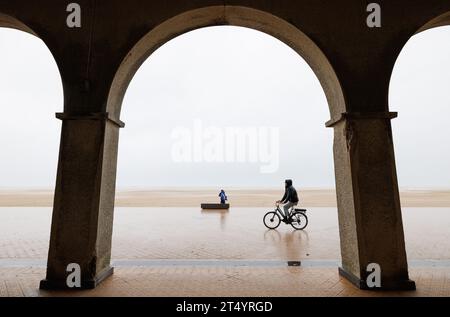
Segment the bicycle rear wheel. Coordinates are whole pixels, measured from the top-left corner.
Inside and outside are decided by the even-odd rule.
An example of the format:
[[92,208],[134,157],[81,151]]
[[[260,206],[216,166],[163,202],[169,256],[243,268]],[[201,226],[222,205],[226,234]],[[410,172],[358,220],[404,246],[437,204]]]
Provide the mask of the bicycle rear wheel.
[[302,230],[306,228],[308,224],[308,218],[305,213],[299,212],[297,212],[293,214],[291,218],[291,225],[294,229],[298,230]]
[[267,228],[272,230],[278,228],[281,222],[280,216],[275,212],[269,212],[264,216],[263,220],[264,224]]

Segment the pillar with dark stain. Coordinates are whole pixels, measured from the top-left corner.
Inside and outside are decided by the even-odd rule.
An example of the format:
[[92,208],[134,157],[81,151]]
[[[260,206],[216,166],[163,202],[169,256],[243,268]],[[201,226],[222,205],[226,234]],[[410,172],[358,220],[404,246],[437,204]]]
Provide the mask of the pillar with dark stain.
[[367,271],[369,264],[378,264],[381,269],[381,289],[410,290],[415,289],[415,283],[409,279],[401,212],[390,119],[396,117],[396,113],[382,113],[345,113],[339,120],[326,124],[330,127],[334,127],[335,134],[334,147],[339,226],[342,262],[342,266],[339,270],[340,274],[362,289],[368,289],[367,278],[372,271]]
[[67,266],[73,263],[80,265],[81,269],[81,288],[93,288],[113,272],[110,263],[117,156],[119,129],[124,124],[111,121],[106,114],[74,115],[57,114],[63,121],[56,190],[55,194],[50,243],[46,279],[41,282],[40,287],[44,289],[67,288],[66,280],[68,275]]

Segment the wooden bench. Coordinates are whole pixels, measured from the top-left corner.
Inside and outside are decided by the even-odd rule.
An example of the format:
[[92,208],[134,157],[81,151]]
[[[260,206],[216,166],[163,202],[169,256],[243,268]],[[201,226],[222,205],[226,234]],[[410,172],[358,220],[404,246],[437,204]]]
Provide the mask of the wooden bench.
[[201,204],[201,208],[204,209],[228,209],[230,208],[230,204],[221,204],[205,203],[206,204]]

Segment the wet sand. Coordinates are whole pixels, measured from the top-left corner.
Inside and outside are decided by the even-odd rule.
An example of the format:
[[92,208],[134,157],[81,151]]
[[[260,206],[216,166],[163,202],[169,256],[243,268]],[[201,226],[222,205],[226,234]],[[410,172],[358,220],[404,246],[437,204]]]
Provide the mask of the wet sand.
[[[198,207],[201,203],[218,202],[218,189],[182,189],[176,188],[174,189],[130,190],[119,190],[116,196],[116,207]],[[0,190],[0,207],[51,207],[53,203],[53,192],[49,190],[28,190],[24,191],[10,190]],[[280,199],[283,193],[280,189],[231,189],[227,191],[230,202],[234,207],[271,207],[276,200]],[[401,190],[401,202],[403,207],[450,207],[450,190]],[[328,189],[308,189],[299,191],[302,205],[312,207],[336,207],[336,195],[334,190]]]

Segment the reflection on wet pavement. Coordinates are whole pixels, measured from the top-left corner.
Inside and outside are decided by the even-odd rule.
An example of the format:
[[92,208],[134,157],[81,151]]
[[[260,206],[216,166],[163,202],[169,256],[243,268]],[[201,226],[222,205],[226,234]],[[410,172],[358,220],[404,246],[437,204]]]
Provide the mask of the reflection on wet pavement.
[[[126,211],[119,209],[115,220],[116,222],[113,244],[113,257],[120,259],[140,258],[161,259],[229,259],[273,260],[294,261],[311,257],[327,259],[339,259],[339,242],[337,232],[337,216],[329,217],[325,208],[314,208],[310,214],[318,213],[305,231],[296,231],[290,226],[283,224],[276,230],[268,230],[263,224],[262,219],[267,210],[260,208],[233,208],[228,211],[207,210],[201,211],[195,208],[163,208],[159,210],[155,208],[134,208]],[[312,242],[311,235],[323,245],[319,247],[316,242]],[[322,221],[315,224],[315,218]],[[157,223],[152,222],[157,218]]]
[[[116,208],[114,224],[113,245],[113,260],[223,260],[270,261],[304,261],[301,263],[335,263],[341,259],[336,208],[308,208],[308,214],[310,222],[305,231],[296,231],[291,227],[283,224],[276,230],[269,230],[262,224],[262,217],[268,210],[261,208],[233,208],[228,211],[203,211],[198,208]],[[45,260],[47,256],[51,218],[51,208],[0,208],[0,259]],[[403,213],[408,259],[410,263],[424,263],[428,265],[434,265],[432,260],[449,260],[450,222],[450,208],[403,208]]]

